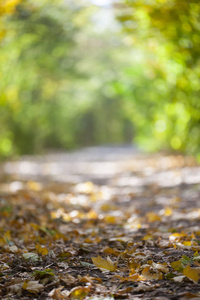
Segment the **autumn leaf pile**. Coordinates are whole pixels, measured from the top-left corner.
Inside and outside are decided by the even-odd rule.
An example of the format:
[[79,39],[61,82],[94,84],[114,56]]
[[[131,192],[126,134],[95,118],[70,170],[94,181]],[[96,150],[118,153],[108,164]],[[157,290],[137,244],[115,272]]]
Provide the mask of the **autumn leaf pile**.
[[121,187],[117,185],[110,185],[99,186],[89,182],[83,182],[78,184],[66,183],[23,181],[5,181],[0,184],[0,298],[5,299],[86,299],[100,300],[119,299],[158,299],[163,296],[167,299],[186,299],[194,297],[200,297],[200,288],[198,284],[200,277],[200,206],[199,202],[200,190],[200,184],[179,184],[169,187],[163,187],[158,184],[140,185],[135,188],[129,185]]

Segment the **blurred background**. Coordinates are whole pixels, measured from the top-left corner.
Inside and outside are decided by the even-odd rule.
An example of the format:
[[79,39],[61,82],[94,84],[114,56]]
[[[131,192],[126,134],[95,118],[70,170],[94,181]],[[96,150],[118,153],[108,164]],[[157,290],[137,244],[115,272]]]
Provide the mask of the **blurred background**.
[[0,159],[26,154],[46,153],[46,151],[81,148],[79,147],[108,144],[136,144],[144,151],[174,151],[196,155],[200,160],[200,2],[196,0],[137,0],[120,0],[116,1],[95,0],[0,0]]

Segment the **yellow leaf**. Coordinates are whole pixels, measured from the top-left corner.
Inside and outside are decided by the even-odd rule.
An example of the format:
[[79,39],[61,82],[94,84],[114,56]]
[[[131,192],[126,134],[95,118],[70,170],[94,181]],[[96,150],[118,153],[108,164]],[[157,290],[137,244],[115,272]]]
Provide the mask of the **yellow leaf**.
[[106,255],[111,255],[111,254],[116,256],[120,255],[121,252],[119,250],[111,248],[107,246],[103,249],[103,253],[108,254]]
[[153,267],[152,269],[149,265],[148,267],[145,267],[142,272],[143,280],[159,280],[163,279],[163,274],[158,270],[153,270]]
[[143,237],[142,240],[152,240],[153,238],[153,236],[151,235],[147,235]]
[[115,224],[116,222],[116,217],[111,215],[107,215],[104,217],[104,221],[107,223],[111,224]]
[[171,216],[173,212],[172,208],[168,207],[165,207],[164,214],[166,216]]
[[11,239],[10,231],[7,231],[5,232],[3,237],[6,242],[9,242]]
[[93,262],[101,271],[107,271],[105,270],[114,271],[117,269],[115,264],[111,261],[111,260],[108,256],[107,260],[104,259],[100,256],[96,257],[93,257],[91,258]]
[[86,287],[79,286],[74,288],[70,291],[69,295],[70,299],[74,299],[81,300],[85,299],[85,298],[90,291],[90,286]]
[[200,278],[200,268],[191,268],[189,264],[183,269],[183,275],[187,277],[196,283],[198,283],[198,281]]
[[98,214],[93,210],[90,210],[87,214],[87,218],[90,219],[97,219],[98,218]]
[[123,281],[128,281],[129,282],[134,281],[132,282],[138,281],[139,275],[140,274],[136,273],[127,277],[123,278]]
[[187,234],[183,232],[179,233],[174,233],[169,236],[169,240],[171,241],[175,241],[176,240],[177,241],[178,239],[178,241],[187,236]]
[[37,182],[31,181],[30,180],[27,184],[27,187],[31,190],[36,191],[40,191],[42,188],[41,184]]
[[183,241],[183,245],[186,246],[191,246],[192,244],[192,242],[190,241]]
[[148,222],[152,222],[161,221],[161,217],[153,212],[150,212],[146,214],[146,216],[148,220]]
[[45,247],[38,244],[35,246],[35,247],[38,253],[38,254],[43,255],[47,255],[48,253],[48,249]]
[[0,237],[0,245],[1,247],[5,245],[5,240],[4,239]]
[[182,271],[182,264],[180,260],[176,261],[175,261],[171,263],[171,267],[175,270],[178,271]]

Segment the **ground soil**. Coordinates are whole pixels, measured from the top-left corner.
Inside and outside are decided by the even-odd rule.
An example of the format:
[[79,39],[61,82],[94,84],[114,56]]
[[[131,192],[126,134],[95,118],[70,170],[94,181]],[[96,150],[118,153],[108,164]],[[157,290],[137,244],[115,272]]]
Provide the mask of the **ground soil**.
[[70,153],[59,153],[36,157],[24,157],[19,160],[2,164],[1,171],[0,198],[0,295],[2,299],[91,299],[95,300],[128,299],[200,299],[200,287],[198,283],[200,276],[200,203],[200,168],[193,158],[166,154],[147,155],[130,146],[118,147],[93,147]]

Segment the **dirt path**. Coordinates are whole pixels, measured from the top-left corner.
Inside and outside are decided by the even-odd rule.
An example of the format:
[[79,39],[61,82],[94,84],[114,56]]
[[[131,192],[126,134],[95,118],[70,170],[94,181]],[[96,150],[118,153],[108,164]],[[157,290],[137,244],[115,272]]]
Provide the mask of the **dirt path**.
[[200,276],[200,230],[199,226],[200,214],[200,167],[194,164],[193,159],[176,156],[156,155],[152,156],[141,154],[134,148],[127,146],[119,147],[105,147],[89,148],[69,154],[50,154],[44,157],[26,157],[18,161],[5,163],[2,167],[3,179],[0,185],[0,275],[1,299],[85,299],[100,300],[123,299],[200,299],[200,288],[198,284]]

